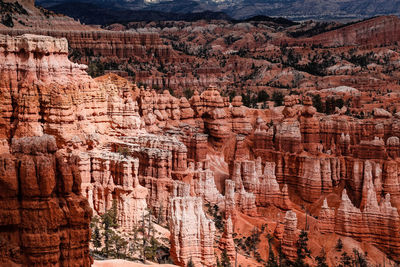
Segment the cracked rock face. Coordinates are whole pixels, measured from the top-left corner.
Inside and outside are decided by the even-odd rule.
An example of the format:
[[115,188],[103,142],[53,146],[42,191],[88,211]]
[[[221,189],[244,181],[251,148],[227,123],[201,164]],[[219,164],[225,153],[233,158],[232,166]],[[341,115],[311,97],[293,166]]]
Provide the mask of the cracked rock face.
[[0,154],[0,180],[1,188],[0,201],[1,205],[0,212],[0,238],[2,245],[0,251],[2,264],[21,264],[25,266],[42,266],[46,265],[69,266],[91,266],[91,260],[89,250],[90,230],[89,225],[92,213],[87,200],[81,194],[81,178],[76,163],[66,157],[61,151],[57,151],[56,141],[53,137],[45,135],[41,137],[24,138],[15,140],[12,146],[12,154]]
[[214,254],[214,242],[215,226],[213,222],[205,216],[202,205],[202,200],[198,197],[183,196],[185,197],[175,197],[170,200],[170,214],[169,221],[171,232],[171,255],[176,263],[182,266],[185,266],[191,258],[195,266],[213,266],[217,263]]

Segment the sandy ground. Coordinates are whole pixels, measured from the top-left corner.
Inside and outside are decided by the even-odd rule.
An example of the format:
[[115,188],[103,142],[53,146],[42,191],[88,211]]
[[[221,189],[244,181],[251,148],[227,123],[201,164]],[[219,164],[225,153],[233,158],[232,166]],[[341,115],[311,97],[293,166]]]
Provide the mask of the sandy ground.
[[97,261],[95,260],[93,265],[91,266],[94,267],[138,267],[151,266],[170,267],[176,267],[176,265],[166,264],[159,264],[151,263],[145,264],[133,262],[117,259],[113,260],[111,260]]

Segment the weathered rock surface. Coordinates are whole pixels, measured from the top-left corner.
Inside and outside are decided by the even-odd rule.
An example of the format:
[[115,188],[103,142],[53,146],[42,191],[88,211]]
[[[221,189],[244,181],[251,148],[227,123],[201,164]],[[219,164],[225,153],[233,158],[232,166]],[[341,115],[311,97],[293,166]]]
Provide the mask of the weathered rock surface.
[[235,248],[235,244],[232,236],[233,232],[233,227],[231,217],[227,217],[229,218],[226,220],[224,232],[220,240],[219,241],[219,247],[222,251],[226,249],[227,254],[230,259],[231,262],[234,262],[235,258],[235,252],[236,252]]
[[81,194],[81,178],[75,158],[68,159],[61,151],[57,151],[57,146],[54,137],[45,135],[41,137],[14,139],[11,154],[1,154],[0,159],[1,164],[0,171],[1,194],[0,199],[1,206],[0,211],[0,227],[1,231],[0,238],[2,245],[0,251],[0,265],[7,265],[19,264],[25,266],[91,266],[91,260],[89,253],[90,230],[89,225],[92,213],[87,201]]
[[197,197],[183,196],[185,197],[175,197],[170,199],[170,212],[169,221],[171,232],[171,255],[175,263],[181,266],[186,266],[190,258],[196,266],[213,266],[217,263],[214,254],[214,240],[215,228],[214,224],[211,220],[207,219],[203,211],[202,203],[202,199]]
[[[150,90],[139,88],[123,78],[110,74],[93,80],[85,73],[86,66],[73,63],[67,59],[68,45],[65,39],[31,35],[13,37],[0,35],[0,151],[8,156],[3,158],[6,177],[21,176],[25,172],[37,178],[37,186],[30,180],[23,184],[30,188],[16,187],[16,182],[3,181],[7,189],[4,195],[4,228],[19,234],[34,232],[28,224],[20,231],[19,209],[27,210],[24,200],[17,197],[19,193],[35,203],[33,210],[46,204],[53,205],[79,199],[79,190],[87,198],[95,214],[102,214],[117,201],[119,223],[123,229],[130,229],[140,221],[147,208],[157,217],[169,220],[173,259],[182,266],[191,258],[198,265],[212,266],[215,262],[214,239],[214,225],[204,214],[202,203],[217,205],[234,226],[244,218],[279,221],[280,212],[295,209],[302,224],[300,207],[304,206],[317,219],[317,228],[323,234],[333,233],[371,244],[397,260],[400,254],[399,219],[397,210],[400,206],[399,151],[400,124],[398,115],[391,116],[379,109],[372,116],[361,119],[349,115],[347,109],[337,109],[335,114],[326,115],[316,112],[311,97],[304,97],[302,107],[297,96],[285,96],[285,106],[262,110],[249,109],[243,106],[241,96],[233,97],[231,104],[217,87],[210,87],[199,94],[196,90],[190,99],[173,97],[168,90]],[[81,236],[85,221],[79,216],[70,220],[67,212],[63,222],[50,229],[68,232],[71,221],[78,232],[79,245],[69,248],[71,256],[64,259],[54,247],[48,254],[51,262],[72,260],[83,265],[87,264],[85,239]],[[295,243],[297,239],[297,218],[295,212],[287,212],[284,224],[278,224],[276,234],[282,242],[283,252],[291,258],[295,257]],[[50,248],[39,247],[34,251],[32,247],[6,251],[7,259],[17,262],[33,259],[12,256],[33,253],[38,256],[37,264],[43,261],[40,254]],[[40,136],[51,133],[65,155],[61,158],[71,164],[58,170],[59,154],[54,143],[39,138],[27,143],[16,141],[19,137]],[[231,258],[233,253],[231,224],[227,222],[220,248],[226,248]],[[71,177],[78,177],[75,173],[80,172],[82,183],[71,180],[64,184],[55,182],[58,173],[71,172]],[[89,217],[86,207],[81,210],[68,212]],[[207,159],[209,155],[218,156],[224,164]],[[53,165],[53,172],[41,171],[42,166]],[[11,243],[18,247],[20,242],[10,237]],[[9,165],[24,171],[13,172]],[[60,243],[67,242],[63,234]]]
[[296,213],[290,210],[286,212],[284,223],[284,230],[282,238],[282,252],[289,258],[287,259],[294,260],[297,256],[297,243],[299,232],[298,234],[297,223],[297,218]]

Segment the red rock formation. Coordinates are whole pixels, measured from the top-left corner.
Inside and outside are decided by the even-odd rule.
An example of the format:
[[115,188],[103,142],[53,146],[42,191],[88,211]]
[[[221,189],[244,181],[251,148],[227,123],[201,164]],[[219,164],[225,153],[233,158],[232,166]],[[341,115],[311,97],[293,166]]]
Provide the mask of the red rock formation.
[[193,174],[193,179],[192,186],[194,190],[196,196],[202,197],[205,201],[211,204],[216,205],[221,205],[223,202],[223,196],[219,192],[215,184],[214,173],[209,169],[203,169],[203,163],[198,162]]
[[335,213],[334,209],[329,208],[327,201],[327,199],[325,198],[318,217],[318,227],[319,231],[323,234],[330,233],[334,232],[335,222]]
[[171,242],[171,255],[175,263],[181,266],[187,266],[188,262],[191,258],[195,266],[213,266],[217,263],[214,254],[214,240],[215,228],[214,224],[211,220],[207,219],[203,211],[202,202],[202,198],[185,196],[186,197],[177,197],[171,198],[170,203],[169,222],[171,234],[170,240]]
[[399,229],[399,216],[396,208],[392,207],[390,200],[390,196],[388,193],[378,206],[378,203],[373,183],[371,178],[367,178],[365,185],[366,191],[367,189],[365,203],[363,211],[361,211],[354,206],[348,197],[346,191],[343,191],[341,204],[337,211],[337,214],[335,222],[335,232],[342,235],[352,237],[356,239],[372,243],[385,250],[389,254],[395,258],[398,258],[399,252],[399,247],[398,243],[399,237],[399,232],[395,229]]
[[386,159],[387,155],[384,141],[378,137],[375,137],[374,140],[370,141],[366,141],[364,140],[359,143],[359,145],[354,148],[354,157],[356,157],[362,159]]
[[350,25],[342,28],[317,35],[309,39],[302,40],[301,42],[305,43],[310,42],[314,44],[320,44],[331,47],[332,46],[366,45],[372,46],[378,44],[390,44],[400,40],[397,35],[400,25],[400,21],[398,17],[394,16],[383,16],[374,18]]
[[258,158],[257,161],[236,161],[233,163],[232,180],[238,184],[238,188],[245,188],[249,192],[254,194],[257,207],[265,207],[269,205],[273,205],[282,209],[288,209],[290,205],[290,199],[281,191],[275,176],[275,163],[271,162],[265,162],[264,169],[262,172],[261,158]]
[[247,117],[248,109],[249,108],[244,107],[242,101],[242,97],[240,96],[236,96],[232,101],[232,106],[231,110],[232,118],[232,131],[236,133],[246,135],[250,133],[252,129],[252,127]]
[[400,140],[398,137],[394,136],[390,137],[389,137],[386,142],[387,150],[389,156],[394,159],[399,157],[400,155],[400,150],[399,152],[400,146]]
[[314,117],[316,110],[312,105],[312,99],[309,97],[305,97],[303,100],[303,107],[300,119],[300,128],[302,136],[302,140],[303,146],[305,151],[313,152],[314,153],[320,150],[320,146],[319,141],[320,140],[319,133],[320,129],[319,124],[319,120]]
[[236,249],[235,248],[235,244],[232,235],[233,231],[233,227],[231,217],[229,216],[225,223],[225,227],[224,232],[219,242],[219,247],[221,251],[226,250],[227,254],[230,259],[231,262],[234,262]]
[[297,118],[297,110],[293,107],[297,103],[297,99],[292,96],[285,96],[285,108],[283,111],[285,118],[281,123],[277,125],[275,137],[275,146],[277,150],[293,153],[296,153],[302,150],[301,139],[300,124]]
[[288,259],[293,260],[297,257],[297,243],[298,237],[297,222],[297,218],[296,213],[290,210],[286,212],[284,224],[284,230],[281,243],[282,251],[287,257]]
[[[0,88],[2,92],[2,116],[7,125],[7,138],[40,135],[47,133],[55,135],[59,144],[69,141],[75,136],[84,142],[86,141],[83,135],[94,133],[97,127],[100,133],[104,133],[104,127],[101,131],[102,126],[107,122],[106,113],[106,101],[104,93],[97,90],[97,86],[85,72],[86,66],[70,62],[67,57],[68,45],[66,39],[55,39],[50,37],[29,35],[24,35],[18,37],[0,36],[0,42],[4,48],[0,55],[7,64],[1,66],[0,75],[1,79]],[[80,137],[76,132],[82,133]]]
[[[398,157],[400,129],[398,115],[390,116],[381,110],[374,110],[374,116],[363,119],[347,116],[355,107],[337,109],[335,114],[327,116],[316,112],[309,97],[303,97],[303,108],[298,105],[297,96],[285,97],[285,107],[256,110],[243,107],[240,97],[234,97],[232,107],[214,86],[200,93],[196,92],[190,100],[174,98],[167,90],[159,94],[154,90],[139,89],[124,79],[109,75],[92,80],[84,71],[85,67],[71,63],[67,58],[68,46],[64,39],[26,35],[21,37],[1,36],[0,68],[0,152],[8,152],[12,138],[32,135],[53,134],[72,160],[79,156],[78,168],[82,178],[82,191],[99,215],[112,206],[112,199],[117,200],[120,225],[127,230],[138,222],[148,206],[156,216],[173,218],[176,214],[191,214],[171,219],[170,227],[173,233],[175,256],[178,263],[183,264],[193,256],[199,264],[211,265],[214,257],[212,228],[210,221],[204,218],[201,205],[192,203],[200,199],[216,205],[234,220],[246,218],[241,213],[255,217],[272,205],[271,218],[277,217],[280,211],[303,205],[318,211],[315,203],[329,197],[331,208],[324,202],[319,215],[318,227],[322,233],[330,233],[333,224],[335,233],[372,244],[391,255],[399,254],[398,221],[397,209],[400,205],[400,184],[398,174]],[[293,216],[288,214],[286,235],[277,226],[277,237],[281,232],[289,256],[294,254],[292,250],[296,229]],[[349,196],[344,191],[342,204],[331,202],[344,186]],[[180,226],[180,221],[189,225],[201,224],[203,228],[191,229],[190,235],[186,235],[186,226]],[[229,167],[210,161],[215,154],[229,162]],[[154,40],[143,40],[149,47]],[[115,54],[108,51],[110,58]],[[186,211],[189,206],[195,210]],[[111,39],[119,34],[111,34]],[[371,112],[375,107],[367,107]]]
[[218,91],[214,88],[210,88],[208,91],[203,92],[201,96],[204,104],[204,120],[205,128],[207,132],[216,146],[221,146],[223,142],[229,135],[230,130],[230,126],[227,121],[227,114],[224,108],[224,104],[223,100]]
[[91,259],[89,252],[89,246],[90,232],[89,225],[92,213],[87,201],[81,194],[81,179],[75,159],[68,159],[63,153],[57,150],[55,138],[48,136],[14,139],[12,147],[12,154],[1,154],[0,159],[1,164],[0,171],[1,197],[0,222],[0,239],[3,245],[0,250],[0,265],[42,266],[46,265],[63,266],[91,266]]
[[186,146],[188,150],[188,159],[190,159],[196,162],[201,162],[205,160],[206,158],[208,147],[207,148],[208,142],[208,135],[196,132],[192,127],[188,127],[187,129],[182,129],[183,132],[184,130],[184,135],[181,139],[181,140]]
[[94,151],[89,153],[88,158],[81,154],[81,166],[80,170],[82,174],[87,174],[87,178],[82,182],[83,186],[83,191],[95,213],[100,215],[112,207],[113,202],[115,199],[118,209],[118,225],[124,229],[130,230],[142,220],[142,216],[147,213],[147,205],[146,201],[149,190],[141,186],[138,179],[139,159],[118,153]]
[[233,219],[237,218],[236,217],[236,211],[235,207],[236,203],[235,198],[235,182],[234,182],[231,180],[227,179],[226,181],[225,179],[225,194],[224,198],[225,202],[225,208],[224,213],[225,211],[225,217],[229,217]]
[[262,153],[263,150],[269,149],[273,149],[274,145],[273,140],[274,135],[274,131],[273,127],[268,128],[266,124],[263,119],[259,117],[258,119],[257,117],[256,125],[254,133],[254,149],[257,151],[261,151],[257,153]]
[[46,27],[35,29],[3,30],[0,33],[8,34],[15,36],[29,33],[30,34],[51,36],[57,38],[66,38],[71,47],[83,56],[80,60],[83,63],[87,63],[90,57],[97,57],[108,61],[119,62],[127,61],[130,58],[134,58],[139,61],[143,61],[143,59],[148,58],[148,54],[153,54],[159,60],[166,62],[173,60],[174,52],[170,46],[163,45],[158,33],[144,33],[122,32],[117,32],[91,29],[78,24],[77,30],[62,30],[53,30]]
[[246,192],[243,186],[238,192],[236,199],[236,206],[239,211],[250,216],[257,216],[257,212],[256,199],[254,193]]

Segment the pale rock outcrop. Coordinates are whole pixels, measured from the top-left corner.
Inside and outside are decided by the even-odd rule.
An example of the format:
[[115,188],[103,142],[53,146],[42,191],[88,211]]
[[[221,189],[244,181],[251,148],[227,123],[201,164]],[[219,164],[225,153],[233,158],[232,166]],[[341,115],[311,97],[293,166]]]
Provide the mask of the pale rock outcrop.
[[236,206],[238,210],[247,215],[252,216],[256,216],[257,214],[256,198],[254,194],[246,191],[243,186],[238,192],[237,195]]
[[214,266],[216,263],[214,252],[214,242],[215,226],[213,222],[205,216],[203,209],[203,202],[201,198],[185,196],[186,197],[175,197],[170,199],[169,209],[170,209],[168,221],[171,234],[170,238],[171,244],[171,256],[175,264],[186,267],[188,262],[191,258],[195,266]]
[[193,188],[196,196],[202,197],[206,202],[215,205],[222,205],[224,201],[224,197],[219,192],[215,184],[214,173],[209,169],[203,169],[205,164],[198,162],[195,170],[193,174]]
[[384,109],[380,108],[374,108],[373,110],[373,114],[375,118],[379,119],[384,118],[391,118],[392,116],[393,115]]
[[389,137],[386,142],[387,150],[389,156],[394,159],[399,157],[400,155],[400,139],[396,136],[391,136],[393,137]]
[[139,114],[139,108],[137,103],[134,99],[132,92],[134,88],[130,87],[125,79],[113,74],[109,74],[98,78],[95,81],[99,84],[99,88],[107,93],[108,106],[107,107],[107,114],[110,119],[110,127],[114,130],[116,135],[125,135],[127,136],[145,132],[144,127],[145,123],[141,118]]
[[84,183],[87,187],[81,189],[90,202],[90,204],[97,215],[103,214],[112,207],[114,201],[116,202],[118,213],[118,224],[123,229],[130,230],[142,220],[142,216],[147,214],[147,204],[146,200],[148,195],[148,189],[140,185],[138,177],[139,160],[128,155],[124,155],[120,153],[93,151],[87,155],[83,154],[81,160],[81,170],[83,174],[87,174],[90,178],[90,185]]
[[225,202],[225,210],[224,210],[226,219],[227,218],[230,217],[231,219],[235,219],[236,217],[236,211],[235,188],[235,182],[229,179],[225,180],[225,194],[224,198]]
[[[243,188],[248,192],[255,195],[255,201],[257,206],[264,206],[273,205],[282,209],[288,209],[290,205],[290,201],[287,195],[286,195],[281,191],[275,175],[275,162],[265,162],[264,170],[262,170],[261,158],[259,158],[255,161],[233,161],[232,180],[239,184],[236,189],[240,190]],[[239,185],[243,183],[243,187]]]
[[[0,35],[0,42],[1,46],[0,55],[1,60],[0,83],[2,116],[7,124],[9,134],[16,137],[29,136],[39,136],[45,133],[54,134],[60,139],[70,139],[78,124],[83,124],[82,130],[90,131],[93,126],[88,126],[86,122],[92,119],[94,114],[106,114],[98,111],[102,108],[106,108],[106,102],[101,92],[95,92],[97,86],[85,72],[86,66],[73,63],[68,60],[68,44],[66,39],[58,39],[46,36],[26,35],[14,37]],[[17,124],[12,122],[18,120]],[[101,123],[102,119],[97,122]]]

